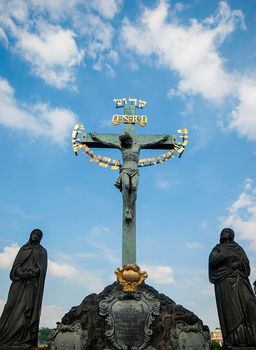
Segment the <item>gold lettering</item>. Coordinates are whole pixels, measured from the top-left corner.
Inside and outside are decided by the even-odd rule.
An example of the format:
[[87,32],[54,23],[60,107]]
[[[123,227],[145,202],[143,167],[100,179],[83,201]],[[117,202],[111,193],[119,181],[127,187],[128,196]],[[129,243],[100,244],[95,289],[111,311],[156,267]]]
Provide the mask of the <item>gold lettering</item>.
[[114,101],[118,107],[121,107],[123,103],[122,99],[118,98],[115,98]]
[[128,98],[129,102],[133,102],[135,106],[137,103],[137,99],[135,98],[129,98],[129,100]]
[[137,107],[139,108],[143,108],[147,103],[147,101],[145,100],[139,100],[138,103]]
[[123,122],[124,123],[136,123],[142,126],[145,126],[147,123],[147,118],[144,114],[144,116],[136,115],[129,115],[125,114],[125,115],[114,114],[112,117],[112,122],[114,125],[118,125]]

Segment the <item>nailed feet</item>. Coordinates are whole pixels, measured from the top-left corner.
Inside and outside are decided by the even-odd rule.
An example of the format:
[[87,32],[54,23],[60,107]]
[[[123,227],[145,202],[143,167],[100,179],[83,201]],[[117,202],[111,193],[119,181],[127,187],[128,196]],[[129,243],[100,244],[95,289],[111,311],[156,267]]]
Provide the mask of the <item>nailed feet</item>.
[[131,221],[133,217],[132,214],[132,210],[130,208],[126,208],[125,215],[125,219],[128,223],[129,222]]

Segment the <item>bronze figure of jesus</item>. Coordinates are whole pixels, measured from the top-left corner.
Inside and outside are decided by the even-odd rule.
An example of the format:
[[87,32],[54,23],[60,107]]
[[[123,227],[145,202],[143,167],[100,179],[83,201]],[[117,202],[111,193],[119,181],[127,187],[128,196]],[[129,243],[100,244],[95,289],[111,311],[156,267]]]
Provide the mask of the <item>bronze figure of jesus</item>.
[[135,206],[137,195],[137,191],[139,179],[139,174],[138,165],[139,159],[140,149],[144,147],[149,147],[161,143],[165,142],[169,137],[166,135],[161,136],[150,141],[151,142],[143,143],[139,142],[137,136],[128,134],[130,133],[125,133],[119,136],[119,144],[107,142],[102,138],[94,133],[91,136],[93,140],[101,142],[104,145],[117,148],[121,150],[123,162],[122,166],[120,170],[120,174],[115,184],[116,187],[122,192],[124,208],[124,220],[128,223],[132,220],[135,213]]

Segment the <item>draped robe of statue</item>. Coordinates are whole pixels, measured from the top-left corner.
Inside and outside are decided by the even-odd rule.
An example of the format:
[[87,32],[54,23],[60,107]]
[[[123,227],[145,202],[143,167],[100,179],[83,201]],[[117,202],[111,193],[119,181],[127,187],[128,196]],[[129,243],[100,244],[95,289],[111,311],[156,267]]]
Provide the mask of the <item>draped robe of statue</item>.
[[229,243],[219,244],[214,247],[209,257],[209,281],[215,285],[215,293],[218,312],[225,347],[233,346],[256,347],[256,299],[248,278],[250,271],[249,261],[243,249],[233,240]]
[[[36,346],[38,339],[38,333],[43,293],[45,279],[47,266],[47,251],[39,244],[31,244],[31,235],[28,243],[21,247],[14,261],[10,274],[10,278],[12,282],[9,292],[7,301],[0,319],[0,345],[27,345]],[[31,274],[31,277],[23,278],[19,277],[17,271],[21,271],[24,273]],[[32,271],[36,271],[36,274]]]

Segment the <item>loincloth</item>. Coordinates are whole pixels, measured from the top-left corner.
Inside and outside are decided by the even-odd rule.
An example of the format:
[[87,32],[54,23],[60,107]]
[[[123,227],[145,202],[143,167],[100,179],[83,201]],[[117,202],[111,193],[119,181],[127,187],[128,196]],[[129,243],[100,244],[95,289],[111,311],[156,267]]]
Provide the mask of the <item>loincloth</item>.
[[130,179],[136,175],[139,175],[139,171],[137,168],[136,170],[130,169],[121,169],[120,172],[120,174],[117,180],[116,181],[114,186],[117,187],[121,192],[122,190],[122,176],[123,174],[127,174],[128,175]]

